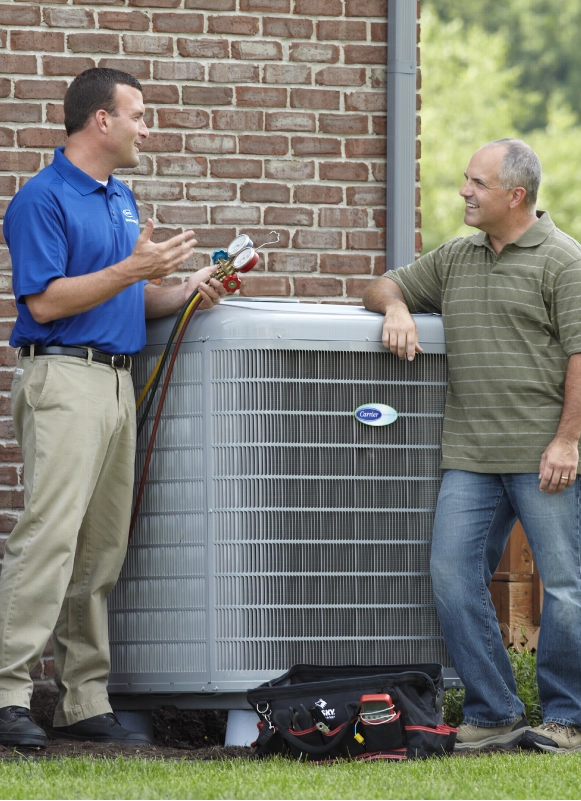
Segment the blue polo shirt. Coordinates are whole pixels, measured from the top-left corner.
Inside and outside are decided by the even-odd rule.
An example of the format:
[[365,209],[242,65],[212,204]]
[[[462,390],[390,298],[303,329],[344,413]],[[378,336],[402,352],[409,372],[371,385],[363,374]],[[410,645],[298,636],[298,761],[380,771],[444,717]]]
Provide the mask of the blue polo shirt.
[[79,276],[96,272],[121,261],[131,254],[139,233],[138,211],[132,192],[120,181],[110,176],[106,187],[73,165],[64,155],[63,148],[56,148],[53,163],[27,182],[9,204],[4,221],[4,233],[11,255],[13,271],[13,288],[17,303],[18,317],[9,342],[14,348],[33,343],[40,345],[81,345],[94,347],[110,353],[137,353],[145,346],[144,282],[137,282],[92,310],[44,324],[37,323],[26,306],[25,299],[27,295],[43,292],[54,279]]

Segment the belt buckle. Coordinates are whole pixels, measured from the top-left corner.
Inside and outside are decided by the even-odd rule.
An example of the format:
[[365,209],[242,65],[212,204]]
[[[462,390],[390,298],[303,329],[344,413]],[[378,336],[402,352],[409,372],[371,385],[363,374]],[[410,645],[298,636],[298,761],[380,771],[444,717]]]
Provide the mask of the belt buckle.
[[132,357],[125,354],[116,354],[111,356],[111,367],[115,369],[120,369],[127,368],[130,372],[132,365]]

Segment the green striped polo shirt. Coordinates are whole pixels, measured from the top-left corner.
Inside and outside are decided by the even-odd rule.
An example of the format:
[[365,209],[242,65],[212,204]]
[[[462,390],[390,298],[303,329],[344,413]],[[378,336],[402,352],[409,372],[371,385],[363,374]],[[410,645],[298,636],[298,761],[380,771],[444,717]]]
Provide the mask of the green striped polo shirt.
[[568,357],[581,351],[581,244],[556,228],[547,212],[538,212],[538,221],[496,256],[487,234],[480,232],[465,238],[455,238],[411,264],[385,275],[399,285],[412,312],[426,311],[442,314],[445,332],[449,377],[444,423],[441,467],[484,473],[521,473],[538,471],[542,454],[556,433],[562,409]]

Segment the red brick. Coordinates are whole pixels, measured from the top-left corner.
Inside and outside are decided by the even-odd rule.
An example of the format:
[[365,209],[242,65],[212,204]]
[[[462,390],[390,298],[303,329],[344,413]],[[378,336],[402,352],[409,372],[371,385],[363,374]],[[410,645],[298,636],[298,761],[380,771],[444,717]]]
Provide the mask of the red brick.
[[208,25],[207,32],[217,34],[244,35],[256,35],[259,30],[259,22],[258,18],[244,15],[228,16],[223,15],[217,16],[212,15],[208,17]]
[[300,229],[296,231],[293,237],[293,247],[301,249],[340,249],[342,246],[342,231]]
[[211,223],[218,225],[228,225],[244,226],[260,224],[261,218],[260,208],[247,205],[238,205],[231,204],[224,206],[214,206],[211,210]]
[[190,61],[175,61],[168,61],[170,62],[158,61],[153,61],[153,78],[157,80],[182,80],[203,81],[205,78],[205,73],[204,66]]
[[343,114],[321,114],[319,117],[319,131],[322,133],[328,133],[338,135],[354,135],[365,134],[369,132],[369,118],[367,115]]
[[224,39],[202,39],[178,38],[177,43],[177,48],[180,55],[184,57],[196,59],[219,58],[225,59],[229,57],[228,41]]
[[[155,0],[155,7],[166,8],[178,8],[181,4],[181,0]],[[128,5],[131,6],[144,7],[149,8],[152,4],[152,0],[128,0]],[[99,2],[105,2],[109,4],[111,0],[99,0]],[[121,4],[118,1],[110,4]]]
[[267,112],[265,118],[265,130],[272,131],[315,132],[316,130],[316,116],[312,113],[282,112]]
[[225,83],[231,85],[237,85],[241,83],[260,83],[260,77],[259,69],[257,65],[249,64],[233,63],[223,63],[211,64],[209,70],[209,81],[217,83]]
[[240,41],[232,43],[232,58],[245,60],[278,61],[282,60],[283,56],[282,46],[280,42],[249,40],[251,41]]
[[292,84],[294,85],[311,83],[311,68],[306,65],[274,64],[270,63],[264,65],[263,82],[267,84]]
[[173,55],[173,37],[158,35],[127,34],[122,36],[124,51],[128,54],[171,56]]
[[248,273],[243,276],[240,294],[243,297],[289,296],[290,292],[290,280],[287,276],[253,275]]
[[[0,415],[9,415],[11,411],[11,407],[10,398],[6,396],[0,398]],[[22,457],[21,455],[16,458],[10,458],[2,459],[3,461],[7,461],[22,462]],[[5,449],[1,451],[2,455],[6,455],[6,451]],[[17,448],[17,452],[19,453],[19,448]],[[1,364],[1,358],[0,361]]]
[[385,111],[387,106],[387,97],[385,92],[354,92],[345,94],[345,108],[347,111],[374,112]]
[[15,193],[16,189],[16,180],[15,176],[0,175],[0,196],[6,196],[11,197]]
[[385,64],[387,56],[387,50],[385,46],[375,45],[351,45],[349,44],[344,47],[345,64]]
[[0,437],[3,439],[13,439],[15,435],[13,423],[11,419],[6,420],[0,420]]
[[339,110],[341,99],[341,93],[337,91],[317,89],[295,88],[290,91],[290,104],[291,108],[312,109]]
[[11,385],[13,376],[13,370],[0,370],[0,389],[4,391],[8,391],[11,389]]
[[319,204],[338,204],[343,202],[343,188],[340,186],[328,186],[318,184],[314,185],[300,185],[295,187],[294,192],[294,202],[298,203]]
[[0,147],[13,147],[15,143],[15,133],[12,129],[8,128],[0,128]]
[[319,165],[319,177],[321,180],[346,181],[366,181],[368,178],[368,167],[365,163],[332,161],[334,162],[324,162]]
[[343,295],[343,285],[340,279],[329,277],[306,277],[298,276],[294,278],[294,285],[295,295],[306,297],[328,296],[339,296]]
[[142,142],[141,149],[145,152],[166,152],[173,153],[182,151],[183,140],[181,134],[164,133],[150,132],[149,137]]
[[0,97],[8,97],[11,93],[11,83],[10,79],[0,77]]
[[362,298],[364,293],[368,288],[371,280],[376,280],[372,278],[346,278],[346,294],[350,297]]
[[186,136],[186,149],[196,153],[219,154],[227,154],[236,153],[236,147],[237,141],[235,136],[206,133]]
[[66,135],[64,130],[43,129],[35,129],[31,128],[18,131],[17,142],[19,147],[29,147],[54,148],[65,145],[66,140]]
[[173,205],[159,205],[157,209],[157,218],[160,223],[173,224],[181,225],[186,227],[194,225],[207,224],[208,218],[207,207],[190,204],[186,206],[171,204]]
[[176,155],[170,156],[158,156],[156,160],[158,175],[176,175],[188,177],[207,176],[207,159],[199,157]]
[[346,4],[345,15],[349,17],[359,16],[360,17],[387,17],[387,0],[346,0]]
[[150,108],[146,108],[144,115],[144,122],[147,128],[150,129],[153,127],[155,117],[154,110]]
[[0,4],[0,25],[9,26],[38,26],[41,21],[40,10],[38,6],[30,6],[6,4]]
[[379,182],[385,182],[387,174],[386,163],[385,161],[380,161],[382,162],[372,164],[372,174],[375,180]]
[[387,69],[385,68],[372,67],[370,71],[370,77],[371,79],[370,84],[372,88],[387,88]]
[[60,32],[22,31],[12,31],[10,37],[10,50],[32,50],[40,52],[62,52],[64,49],[64,33]]
[[179,103],[179,90],[177,86],[173,85],[167,85],[156,83],[143,85],[143,97],[146,104],[154,103],[155,104],[175,104]]
[[318,71],[315,76],[315,81],[317,85],[332,86],[363,86],[366,81],[366,73],[365,68],[347,67],[336,67],[327,67]]
[[183,186],[181,182],[174,181],[174,182],[154,180],[156,181],[147,181],[135,180],[132,187],[133,192],[138,200],[152,201],[159,200],[179,200],[183,198]]
[[325,16],[341,16],[343,13],[343,7],[342,0],[295,0],[295,4],[294,13],[298,15]]
[[20,509],[24,508],[24,494],[22,491],[14,490],[0,490],[0,508],[5,509]]
[[338,46],[333,44],[323,44],[313,43],[293,42],[290,46],[290,60],[294,62],[318,62],[335,63],[339,60],[340,54],[340,50]]
[[347,232],[347,239],[346,248],[349,250],[385,250],[385,231],[364,230],[362,231],[351,231]]
[[55,124],[64,125],[64,107],[62,104],[58,104],[48,103],[46,107],[46,121]]
[[225,159],[212,159],[210,163],[210,173],[212,177],[223,178],[258,178],[262,176],[262,161],[258,160],[242,159],[233,158],[231,159],[223,158]]
[[132,11],[128,12],[122,11],[100,11],[98,14],[98,23],[100,28],[123,31],[145,31],[149,29],[150,21],[148,17],[144,12],[138,11]]
[[154,13],[152,17],[152,30],[156,33],[180,33],[185,34],[202,33],[204,29],[204,18],[202,14],[180,13],[170,13]]
[[11,74],[17,73],[36,74],[37,69],[36,64],[36,56],[32,55],[16,55],[0,54],[0,73]]
[[346,140],[346,156],[349,158],[357,158],[383,156],[386,151],[386,142],[384,137],[378,137],[374,138],[364,138],[360,139],[356,138]]
[[0,484],[14,486],[18,484],[18,474],[16,468],[12,466],[0,466]]
[[288,137],[282,136],[262,136],[248,135],[239,137],[239,150],[240,154],[281,156],[287,154],[289,150],[289,144]]
[[263,19],[263,35],[268,36],[274,36],[281,39],[311,39],[314,27],[312,21],[307,19],[277,18],[268,17]]
[[0,317],[4,318],[16,316],[16,305],[14,299],[10,299],[0,298]]
[[374,258],[373,275],[383,275],[387,271],[386,260],[386,255],[376,255]]
[[387,117],[384,115],[375,115],[372,119],[372,123],[373,133],[380,136],[386,136],[387,130]]
[[196,239],[200,248],[222,248],[228,243],[234,239],[236,235],[236,228],[218,228],[214,226],[208,229],[202,228],[196,228]]
[[319,211],[319,228],[361,228],[368,226],[368,216],[366,210],[355,208],[324,208]]
[[[43,75],[54,76],[58,76],[63,75],[76,77],[79,73],[96,66],[93,59],[86,57],[75,57],[46,56],[42,57]],[[20,72],[27,72],[28,70],[21,69]],[[34,72],[37,72],[35,67]]]
[[179,128],[196,129],[209,127],[209,122],[210,118],[208,112],[196,109],[189,110],[169,109],[158,109],[158,123],[160,128]]
[[367,40],[366,22],[361,22],[338,20],[322,20],[317,23],[317,39],[322,40],[363,41]]
[[236,11],[236,0],[185,0],[185,8],[212,11]]
[[71,52],[82,53],[86,52],[97,53],[109,53],[114,54],[120,52],[120,43],[118,35],[114,34],[94,33],[84,33],[80,34],[70,34],[67,38],[67,44],[68,48]]
[[0,105],[0,122],[18,122],[22,123],[33,122],[40,122],[42,118],[42,108],[40,104],[26,103],[5,103]]
[[290,13],[290,0],[240,0],[240,12],[289,13]]
[[317,137],[293,137],[291,142],[293,154],[299,156],[311,155],[316,156],[337,156],[341,155],[341,141],[336,139]]
[[190,183],[186,184],[186,196],[188,200],[199,202],[200,201],[223,202],[235,200],[237,195],[237,184],[231,183],[213,182],[209,183],[203,182]]
[[371,36],[370,38],[372,42],[387,42],[387,23],[373,22],[370,25],[370,30]]
[[290,200],[290,191],[289,187],[281,184],[273,183],[252,183],[248,182],[242,185],[240,192],[240,197],[243,202],[274,203],[288,203]]
[[69,6],[66,8],[48,8],[43,10],[43,19],[47,26],[52,27],[61,27],[70,29],[75,28],[81,28],[88,29],[96,27],[93,12],[86,9],[76,8],[72,8]]
[[297,272],[312,272],[316,271],[318,259],[318,255],[313,253],[289,252],[291,253],[279,252],[270,252],[268,255],[268,267],[269,271],[286,273]]
[[287,103],[287,92],[286,88],[276,88],[256,87],[236,86],[236,98],[237,106],[242,107],[272,108],[281,107],[286,107]]
[[384,207],[373,210],[373,219],[375,224],[377,228],[386,228],[386,208]]
[[313,226],[314,213],[312,209],[304,208],[294,206],[289,208],[277,207],[267,207],[264,212],[264,221],[265,225],[306,226]]
[[5,533],[11,533],[18,520],[18,516],[7,512],[3,512],[5,513],[0,514],[0,532]]
[[285,181],[289,180],[298,181],[313,179],[315,174],[315,166],[313,161],[284,159],[286,160],[265,160],[265,177]]
[[360,254],[334,253],[332,254],[321,254],[320,263],[320,271],[323,273],[331,273],[351,275],[356,274],[369,274],[371,271],[371,256]]
[[219,105],[232,105],[233,91],[231,87],[212,87],[184,86],[182,95],[184,104],[216,106]]
[[248,110],[218,110],[213,112],[212,119],[212,127],[216,130],[259,131],[264,129],[264,114],[262,111]]
[[361,206],[365,207],[386,205],[386,187],[383,185],[372,185],[349,187],[348,186],[346,196],[348,206]]
[[15,81],[15,86],[14,97],[24,99],[63,99],[67,89],[67,85],[66,81],[46,80],[37,80],[24,79]]

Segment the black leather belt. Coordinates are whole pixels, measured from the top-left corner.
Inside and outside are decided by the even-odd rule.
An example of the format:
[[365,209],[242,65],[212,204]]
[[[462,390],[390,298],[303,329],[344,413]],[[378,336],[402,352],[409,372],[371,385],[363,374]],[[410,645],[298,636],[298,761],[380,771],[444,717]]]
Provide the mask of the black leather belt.
[[[89,359],[89,348],[80,346],[44,346],[34,345],[34,356],[49,355],[53,355],[70,356],[85,359]],[[92,347],[92,361],[99,363],[106,364],[113,368],[121,369],[126,368],[130,371],[132,364],[132,356],[127,354],[110,354]],[[24,346],[20,348],[20,357],[30,357],[30,346]]]

